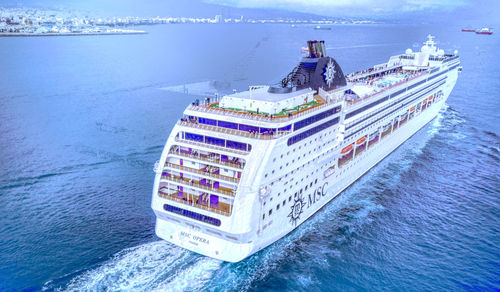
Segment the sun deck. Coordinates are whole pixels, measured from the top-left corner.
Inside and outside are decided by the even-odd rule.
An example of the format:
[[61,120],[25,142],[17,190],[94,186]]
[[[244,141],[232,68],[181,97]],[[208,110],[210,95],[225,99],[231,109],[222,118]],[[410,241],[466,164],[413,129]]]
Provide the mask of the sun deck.
[[284,111],[278,114],[271,114],[240,109],[230,108],[232,109],[222,108],[218,106],[219,102],[216,102],[208,104],[200,104],[198,105],[194,103],[188,106],[188,110],[206,113],[211,113],[224,116],[240,118],[256,121],[275,122],[277,123],[289,121],[324,108],[341,100],[335,99],[327,101],[317,93],[314,97],[314,101],[309,102]]
[[373,97],[389,90],[407,83],[413,80],[429,74],[429,67],[406,69],[400,66],[392,68],[388,71],[376,71],[379,73],[374,73],[367,75],[362,72],[360,76],[355,75],[351,77],[351,88],[345,92],[346,108],[351,107],[365,101],[372,99]]

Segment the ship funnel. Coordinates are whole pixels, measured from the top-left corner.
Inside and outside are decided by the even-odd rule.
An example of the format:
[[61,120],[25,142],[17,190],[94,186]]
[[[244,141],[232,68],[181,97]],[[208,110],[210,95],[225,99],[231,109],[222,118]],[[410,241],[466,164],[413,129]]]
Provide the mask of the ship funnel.
[[309,54],[308,58],[319,58],[326,57],[326,52],[323,39],[322,41],[313,40],[315,41],[310,41],[306,42],[308,43]]

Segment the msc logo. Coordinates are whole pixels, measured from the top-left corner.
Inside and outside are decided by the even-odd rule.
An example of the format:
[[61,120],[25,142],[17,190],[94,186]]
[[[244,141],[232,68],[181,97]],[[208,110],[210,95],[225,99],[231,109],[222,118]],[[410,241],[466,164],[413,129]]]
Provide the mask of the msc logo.
[[315,191],[307,196],[307,204],[301,194],[295,197],[293,205],[291,206],[291,210],[288,216],[290,219],[290,223],[296,227],[301,215],[303,212],[305,207],[309,208],[327,194],[326,189],[329,183],[325,182],[322,187],[318,187]]

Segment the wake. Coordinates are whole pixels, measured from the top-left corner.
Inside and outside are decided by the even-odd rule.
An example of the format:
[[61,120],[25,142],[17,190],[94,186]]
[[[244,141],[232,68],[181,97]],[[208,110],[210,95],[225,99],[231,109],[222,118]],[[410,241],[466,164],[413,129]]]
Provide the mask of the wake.
[[56,289],[58,291],[114,291],[121,290],[146,291],[159,290],[192,291],[201,289],[212,272],[218,268],[221,262],[210,258],[201,257],[181,248],[176,247],[164,241],[155,241],[120,251],[109,260],[93,270],[87,271],[71,280],[65,287]]

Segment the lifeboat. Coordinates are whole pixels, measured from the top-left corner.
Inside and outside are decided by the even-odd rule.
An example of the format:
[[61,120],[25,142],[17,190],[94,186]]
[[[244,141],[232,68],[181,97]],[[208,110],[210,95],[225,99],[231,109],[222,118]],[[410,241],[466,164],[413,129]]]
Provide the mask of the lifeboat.
[[366,136],[364,136],[360,138],[356,141],[357,146],[358,145],[359,145],[365,142],[366,140]]
[[351,150],[352,152],[353,146],[351,143],[350,145],[349,145],[342,149],[341,154],[346,154],[350,152]]
[[415,106],[414,106],[410,109],[410,113],[414,111],[415,110]]
[[427,98],[422,101],[422,105],[423,105],[427,102]]

